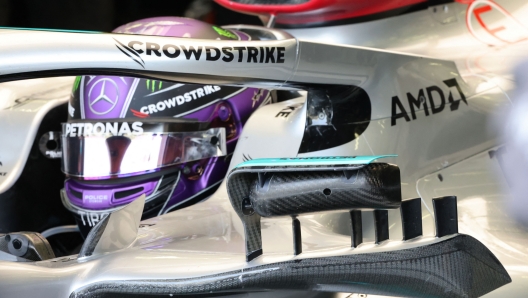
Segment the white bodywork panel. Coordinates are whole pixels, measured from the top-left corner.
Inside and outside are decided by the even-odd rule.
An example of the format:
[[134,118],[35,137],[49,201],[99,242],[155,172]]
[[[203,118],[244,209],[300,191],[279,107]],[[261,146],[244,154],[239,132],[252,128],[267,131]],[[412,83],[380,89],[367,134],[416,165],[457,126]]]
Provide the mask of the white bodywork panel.
[[[374,62],[359,55],[350,58],[350,65],[336,65],[341,75],[350,67],[358,67],[358,73],[371,75],[348,78],[368,92],[372,105],[372,120],[366,131],[353,141],[334,148],[297,155],[303,135],[307,107],[302,98],[263,107],[254,113],[245,126],[234,154],[230,168],[247,159],[273,157],[399,154],[390,161],[401,168],[403,198],[421,197],[423,204],[424,238],[402,242],[401,223],[398,210],[389,212],[390,240],[379,245],[373,244],[374,232],[370,212],[363,212],[364,244],[355,249],[350,248],[349,218],[345,212],[337,212],[300,216],[304,253],[293,257],[291,222],[289,218],[266,219],[262,221],[264,255],[249,263],[245,262],[244,235],[241,223],[229,202],[224,182],[209,200],[182,210],[144,221],[135,242],[129,248],[81,260],[70,258],[25,264],[0,261],[0,296],[29,295],[34,292],[51,297],[67,296],[75,289],[96,282],[106,280],[182,278],[212,274],[290,259],[396,250],[434,243],[434,222],[431,198],[445,195],[457,195],[460,232],[474,236],[490,249],[508,270],[514,282],[487,295],[491,297],[514,297],[526,293],[525,276],[527,270],[526,229],[517,226],[503,209],[508,193],[502,186],[501,170],[495,159],[490,159],[488,152],[500,145],[498,130],[489,127],[490,119],[505,120],[499,111],[509,104],[513,93],[512,68],[525,54],[527,43],[519,39],[511,44],[499,41],[477,27],[471,11],[466,15],[467,4],[454,3],[446,5],[445,15],[439,15],[431,9],[368,23],[338,26],[330,31],[326,28],[290,30],[298,38],[373,47],[435,57],[431,60],[407,56],[395,60],[390,51],[381,51],[371,57]],[[455,110],[426,115],[424,110],[416,111],[416,119],[408,121],[400,118],[391,126],[391,98],[398,95],[406,109],[410,108],[405,99],[408,92],[416,95],[419,90],[450,78],[459,80],[468,101]],[[347,79],[344,75],[324,76],[324,70],[312,75],[318,61],[306,69],[298,68],[292,63],[264,74],[262,69],[234,68],[226,70],[231,74],[241,72],[266,79],[309,81],[319,75],[324,82]],[[499,2],[518,18],[528,13],[528,5],[521,1]],[[286,117],[276,116],[292,107],[296,108]],[[209,74],[210,70],[202,63],[197,70]],[[500,21],[499,14],[489,19],[493,25]],[[476,5],[496,5],[488,1],[475,1]],[[321,60],[331,63],[335,57],[328,56]],[[445,86],[439,86],[446,95],[451,91]],[[296,68],[296,73],[290,77],[287,70]],[[130,60],[118,62],[130,68]],[[281,83],[273,82],[272,86],[281,87]],[[367,53],[358,47],[356,53]],[[5,153],[0,150],[0,162]],[[64,102],[62,97],[56,104]]]
[[58,78],[36,79],[4,83],[0,83],[0,174],[0,194],[9,189],[16,181],[19,177],[24,167],[36,136],[37,130],[46,113],[58,105],[66,103],[69,97],[73,80],[70,76],[62,78]]

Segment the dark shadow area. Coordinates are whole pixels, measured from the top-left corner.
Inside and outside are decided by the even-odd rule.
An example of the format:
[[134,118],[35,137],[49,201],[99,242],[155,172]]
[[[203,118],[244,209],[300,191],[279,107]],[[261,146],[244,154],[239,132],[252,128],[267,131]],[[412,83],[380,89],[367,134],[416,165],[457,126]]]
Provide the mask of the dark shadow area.
[[209,0],[179,0],[175,1],[153,0],[129,0],[125,1],[111,0],[70,1],[66,0],[35,1],[27,0],[0,0],[0,26],[59,29],[82,30],[102,31],[107,32],[123,24],[144,18],[162,16],[185,16],[200,19],[207,22],[222,25],[243,23],[248,24],[261,25],[260,20],[256,17],[230,11]]

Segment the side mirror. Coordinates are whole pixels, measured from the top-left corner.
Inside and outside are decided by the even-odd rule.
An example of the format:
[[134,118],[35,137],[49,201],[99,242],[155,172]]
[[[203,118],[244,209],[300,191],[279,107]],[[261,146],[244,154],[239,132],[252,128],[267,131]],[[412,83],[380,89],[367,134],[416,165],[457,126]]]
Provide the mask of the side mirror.
[[385,163],[370,163],[384,155],[376,157],[341,157],[267,159],[252,160],[239,165],[228,176],[227,185],[230,201],[243,223],[246,235],[246,260],[250,261],[262,254],[262,247],[260,217],[291,216],[294,239],[294,251],[296,255],[302,253],[300,223],[296,217],[301,214],[327,211],[350,210],[352,222],[357,224],[353,227],[352,246],[356,247],[362,242],[361,227],[361,209],[377,210],[376,224],[377,242],[388,239],[387,209],[395,209],[401,206],[401,195],[400,172],[396,165]]
[[400,207],[401,199],[400,172],[396,165],[383,163],[360,166],[356,169],[349,168],[342,170],[319,170],[315,169],[299,171],[293,169],[283,172],[258,173],[258,178],[254,179],[249,197],[254,210],[262,217],[282,216],[286,215],[293,216],[308,213],[327,211],[362,209],[392,209]]

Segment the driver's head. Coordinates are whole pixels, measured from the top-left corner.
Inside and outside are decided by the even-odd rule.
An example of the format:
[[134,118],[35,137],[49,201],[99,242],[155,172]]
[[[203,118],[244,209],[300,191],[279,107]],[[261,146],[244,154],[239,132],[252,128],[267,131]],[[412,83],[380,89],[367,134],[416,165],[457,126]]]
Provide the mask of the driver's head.
[[[112,76],[83,76],[76,78],[69,106],[69,121],[63,128],[63,170],[68,175],[62,195],[64,205],[75,214],[81,229],[88,230],[107,214],[143,194],[147,196],[144,217],[154,216],[194,203],[207,197],[215,190],[226,173],[229,164],[228,159],[233,150],[243,125],[253,111],[269,99],[268,91],[251,88],[243,88],[212,85],[184,84],[152,79]],[[176,17],[162,17],[141,20],[124,25],[116,29],[115,33],[169,36],[175,37],[228,40],[249,40],[250,36],[242,32],[224,29],[191,19]],[[131,45],[116,43],[116,47],[130,58],[132,63],[144,63],[139,52],[141,44]]]

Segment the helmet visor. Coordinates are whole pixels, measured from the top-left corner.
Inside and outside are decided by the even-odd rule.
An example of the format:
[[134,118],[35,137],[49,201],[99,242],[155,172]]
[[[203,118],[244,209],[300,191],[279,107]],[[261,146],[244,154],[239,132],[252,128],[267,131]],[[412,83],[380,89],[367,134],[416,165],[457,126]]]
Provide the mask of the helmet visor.
[[205,128],[202,122],[172,121],[164,123],[127,122],[122,120],[111,122],[77,122],[63,123],[63,131],[61,137],[63,154],[62,163],[62,170],[67,175],[84,179],[103,179],[133,176],[158,171],[165,167],[196,160],[225,155],[226,151],[225,128]]

